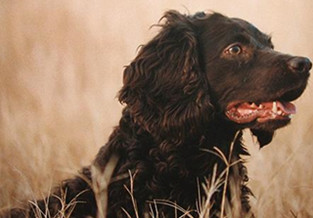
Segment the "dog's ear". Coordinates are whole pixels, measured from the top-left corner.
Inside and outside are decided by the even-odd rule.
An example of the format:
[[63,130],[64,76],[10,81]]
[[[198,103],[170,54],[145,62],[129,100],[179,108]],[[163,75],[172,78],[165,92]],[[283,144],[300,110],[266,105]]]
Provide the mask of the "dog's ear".
[[272,140],[274,133],[274,131],[269,131],[257,129],[250,129],[252,133],[252,134],[256,136],[261,148],[266,145],[270,143]]
[[159,34],[146,45],[142,47],[134,61],[125,69],[123,82],[124,84],[119,94],[119,98],[120,102],[127,104],[130,113],[135,121],[151,133],[156,135],[167,134],[167,138],[171,135],[181,139],[186,131],[191,131],[211,119],[213,109],[210,100],[207,84],[200,66],[197,38],[190,17],[186,16],[174,11],[168,11],[162,19],[166,21],[160,25],[162,28]]

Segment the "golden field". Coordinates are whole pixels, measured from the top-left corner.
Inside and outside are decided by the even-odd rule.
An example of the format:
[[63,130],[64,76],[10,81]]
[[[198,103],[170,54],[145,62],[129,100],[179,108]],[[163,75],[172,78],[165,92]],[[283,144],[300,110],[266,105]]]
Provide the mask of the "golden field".
[[[217,1],[209,0],[190,1],[186,0],[159,1],[143,0],[108,1],[92,0],[88,1],[80,0],[48,1],[30,0],[2,0],[0,7],[0,90],[0,208],[16,204],[23,200],[37,198],[45,195],[59,181],[73,175],[82,167],[90,163],[100,147],[105,143],[112,129],[118,122],[122,106],[117,101],[116,94],[122,85],[123,66],[127,65],[135,56],[138,46],[145,43],[157,33],[157,28],[149,29],[151,25],[156,23],[167,9],[176,9],[183,13],[205,10],[217,11],[232,17],[239,17],[250,21],[263,31],[272,35],[277,50],[292,54],[306,56],[313,59],[313,13],[313,1],[309,0],[294,1],[288,0],[264,1],[224,0]],[[256,197],[251,200],[257,217],[313,217],[313,147],[313,91],[310,83],[305,93],[296,103],[298,114],[294,117],[291,125],[276,132],[276,136],[271,144],[260,151],[248,132],[244,135],[251,154],[247,159],[250,178],[250,185]]]

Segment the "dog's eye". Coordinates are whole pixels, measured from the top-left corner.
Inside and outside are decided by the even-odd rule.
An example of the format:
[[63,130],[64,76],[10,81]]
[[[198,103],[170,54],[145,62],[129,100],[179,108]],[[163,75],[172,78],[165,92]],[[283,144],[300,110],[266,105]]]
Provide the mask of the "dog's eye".
[[226,49],[226,53],[232,55],[239,55],[242,51],[242,49],[240,45],[234,45],[230,46],[230,47]]

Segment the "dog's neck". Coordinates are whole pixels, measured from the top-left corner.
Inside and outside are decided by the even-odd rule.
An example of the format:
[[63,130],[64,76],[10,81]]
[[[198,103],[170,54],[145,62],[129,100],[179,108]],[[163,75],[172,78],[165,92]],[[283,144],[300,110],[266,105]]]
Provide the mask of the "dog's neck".
[[[230,146],[233,143],[239,153],[233,155],[247,154],[241,143],[241,130],[237,129],[223,118],[213,120],[200,130],[202,131],[188,135],[184,135],[183,140],[176,140],[165,138],[156,137],[135,121],[127,109],[124,109],[122,118],[119,123],[119,125],[111,135],[107,147],[115,153],[125,153],[126,156],[129,144],[137,144],[136,147],[146,150],[159,148],[162,150],[167,150],[173,152],[180,152],[180,150],[184,150],[190,147],[194,147],[194,149],[203,149],[211,152],[217,146],[226,155],[228,155]],[[123,141],[123,144],[119,143]]]

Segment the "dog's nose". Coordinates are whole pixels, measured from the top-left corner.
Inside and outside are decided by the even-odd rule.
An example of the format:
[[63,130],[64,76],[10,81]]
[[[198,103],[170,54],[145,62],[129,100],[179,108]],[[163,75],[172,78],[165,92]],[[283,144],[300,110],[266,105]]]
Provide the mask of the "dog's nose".
[[309,73],[307,72],[311,69],[312,65],[311,61],[307,58],[303,57],[294,57],[288,61],[288,67],[295,73]]

